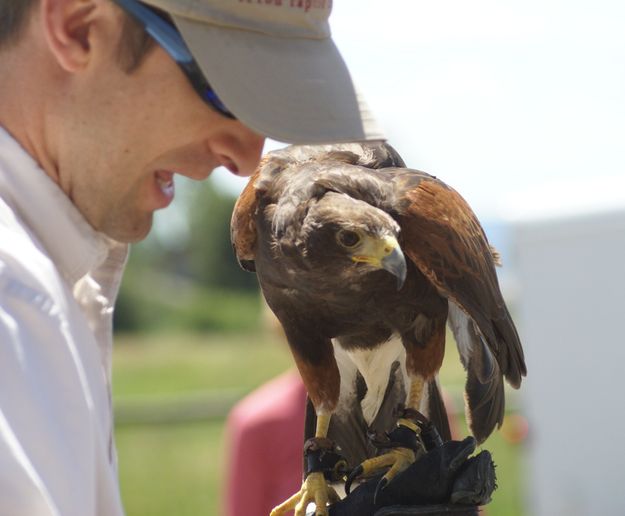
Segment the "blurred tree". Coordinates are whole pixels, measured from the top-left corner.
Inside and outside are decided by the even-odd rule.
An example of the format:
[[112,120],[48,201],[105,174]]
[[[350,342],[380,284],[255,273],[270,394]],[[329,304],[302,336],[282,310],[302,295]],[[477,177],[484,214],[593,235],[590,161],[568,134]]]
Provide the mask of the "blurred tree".
[[213,181],[205,181],[194,190],[191,200],[189,213],[190,235],[186,250],[186,254],[190,276],[204,285],[226,288],[250,290],[257,291],[257,281],[254,274],[245,273],[238,265],[232,247],[230,237],[230,219],[236,199],[221,192],[215,187]]

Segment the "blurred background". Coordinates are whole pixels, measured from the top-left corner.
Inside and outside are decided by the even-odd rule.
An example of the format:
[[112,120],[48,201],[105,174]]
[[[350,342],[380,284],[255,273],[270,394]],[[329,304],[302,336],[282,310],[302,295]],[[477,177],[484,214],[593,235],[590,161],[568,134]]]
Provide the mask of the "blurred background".
[[[575,1],[545,0],[437,0],[337,0],[331,20],[334,36],[356,80],[388,137],[410,167],[431,172],[458,190],[471,204],[503,258],[500,280],[526,349],[529,375],[520,392],[509,392],[504,428],[485,443],[498,465],[499,488],[486,512],[496,515],[625,514],[625,499],[619,489],[620,459],[625,457],[623,404],[618,386],[625,357],[625,346],[619,329],[625,304],[625,4],[616,0]],[[292,366],[291,356],[265,316],[254,276],[238,269],[229,243],[229,219],[235,197],[246,182],[218,169],[203,185],[178,180],[175,204],[157,215],[151,238],[134,247],[116,313],[114,391],[122,491],[128,516],[222,514],[229,441],[224,422],[233,405],[254,389]],[[462,422],[463,372],[451,345],[441,379]],[[268,141],[267,151],[282,145]]]

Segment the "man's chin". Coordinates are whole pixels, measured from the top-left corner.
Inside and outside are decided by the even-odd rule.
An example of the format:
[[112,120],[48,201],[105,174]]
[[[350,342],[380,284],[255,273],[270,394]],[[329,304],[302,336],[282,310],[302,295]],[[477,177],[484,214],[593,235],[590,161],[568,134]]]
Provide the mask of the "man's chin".
[[151,214],[148,219],[146,218],[133,224],[113,224],[109,227],[103,228],[102,232],[110,238],[118,242],[130,244],[137,243],[143,240],[148,236],[153,224],[153,218]]

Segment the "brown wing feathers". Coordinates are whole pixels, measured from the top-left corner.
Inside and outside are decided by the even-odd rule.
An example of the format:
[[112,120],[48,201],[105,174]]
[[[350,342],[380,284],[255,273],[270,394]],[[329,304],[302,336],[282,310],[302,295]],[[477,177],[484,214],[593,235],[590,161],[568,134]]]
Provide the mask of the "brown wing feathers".
[[445,297],[454,301],[474,321],[501,365],[503,372],[512,385],[518,386],[521,377],[526,372],[520,342],[500,292],[491,250],[479,222],[462,197],[450,188],[435,180],[424,180],[414,189],[404,195],[411,202],[399,218],[402,229],[404,250],[417,266],[434,284]]
[[462,197],[447,186],[432,178],[423,180],[414,188],[404,193],[405,206],[399,218],[402,230],[404,251],[431,282],[437,287],[441,294],[458,307],[460,313],[450,314],[452,328],[461,348],[461,354],[467,373],[466,395],[470,425],[477,440],[484,440],[496,425],[500,426],[503,420],[504,402],[502,373],[513,387],[518,387],[526,371],[521,344],[500,292],[495,270],[495,259],[479,222]]
[[231,220],[231,240],[236,258],[243,269],[249,272],[254,272],[255,249],[257,236],[256,227],[256,218],[258,206],[258,196],[255,185],[258,179],[261,168],[260,165],[249,181],[237,200],[233,212]]

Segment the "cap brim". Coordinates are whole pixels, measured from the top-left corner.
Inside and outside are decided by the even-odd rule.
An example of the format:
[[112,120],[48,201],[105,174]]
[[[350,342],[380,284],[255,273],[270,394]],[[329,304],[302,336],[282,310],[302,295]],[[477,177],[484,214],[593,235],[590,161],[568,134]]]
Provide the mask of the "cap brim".
[[256,131],[279,141],[291,143],[324,143],[375,140],[385,139],[367,106],[357,92],[342,57],[331,39],[299,39],[275,37],[255,32],[220,27],[173,15],[177,26],[211,86],[225,105],[244,123]]

